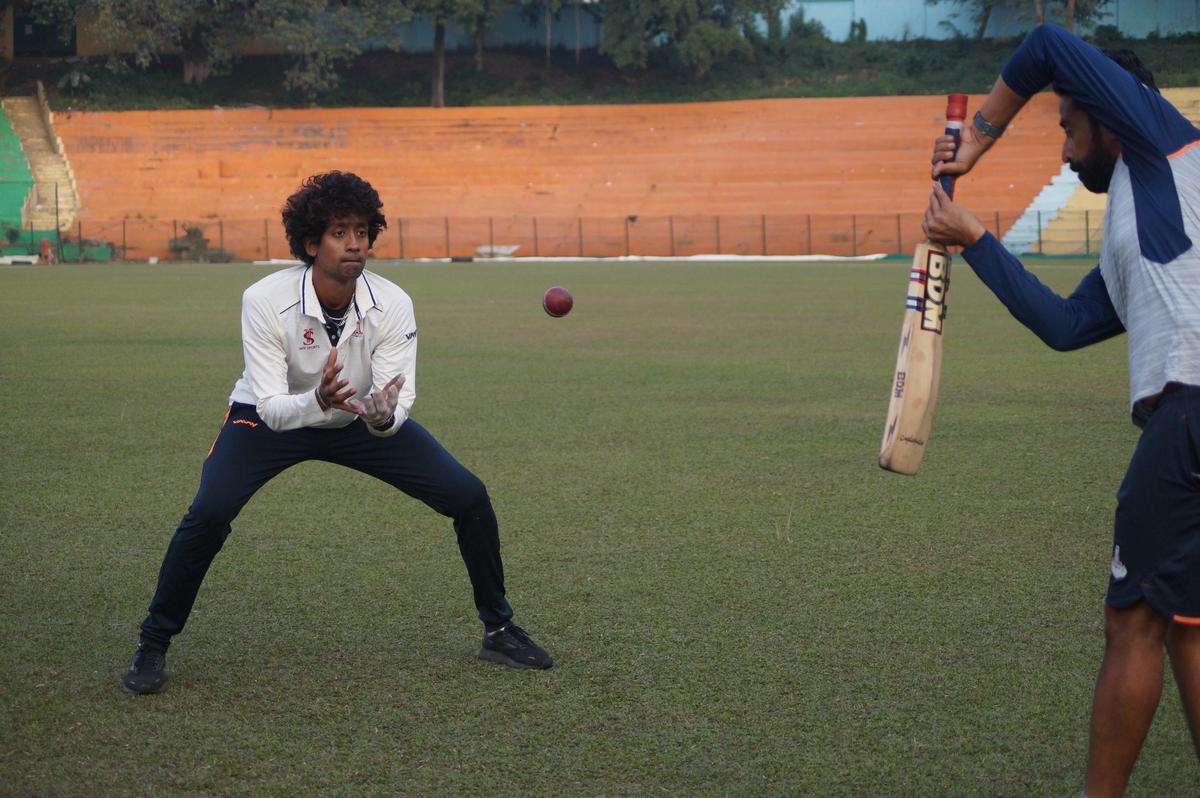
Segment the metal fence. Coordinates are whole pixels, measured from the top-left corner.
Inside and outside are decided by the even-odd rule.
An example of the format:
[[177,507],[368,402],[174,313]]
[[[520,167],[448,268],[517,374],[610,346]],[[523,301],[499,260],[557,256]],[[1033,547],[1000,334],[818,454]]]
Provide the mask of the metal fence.
[[1105,213],[1103,209],[1073,210],[1052,212],[1038,211],[1027,215],[1023,221],[1023,231],[1012,231],[1009,236],[1014,243],[1018,239],[1024,243],[1019,247],[1013,243],[1014,248],[1034,254],[1074,256],[1098,256],[1103,244],[1103,229]]
[[[765,256],[823,255],[845,257],[909,252],[922,236],[922,213],[897,214],[834,214],[680,215],[608,217],[519,216],[407,217],[392,219],[375,244],[374,256],[386,259],[520,257],[589,257],[722,255]],[[31,230],[9,230],[9,249],[23,246],[35,255],[40,237],[56,235],[60,259],[89,258],[109,250],[113,259],[212,261],[284,259],[292,258],[279,219],[152,220],[135,218],[109,220],[89,219],[85,214],[68,230],[46,234]],[[1090,255],[1098,253],[1102,240],[1103,211],[1069,211],[1052,215],[994,211],[980,216],[991,231],[1009,235],[1005,242],[1019,254]]]

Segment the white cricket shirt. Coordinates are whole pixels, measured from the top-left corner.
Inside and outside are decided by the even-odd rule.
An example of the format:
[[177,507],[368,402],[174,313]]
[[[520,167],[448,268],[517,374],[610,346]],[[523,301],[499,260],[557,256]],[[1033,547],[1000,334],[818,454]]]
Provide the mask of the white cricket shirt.
[[[1169,381],[1200,386],[1200,249],[1195,245],[1168,263],[1157,263],[1145,257],[1140,250],[1130,171],[1122,157],[1117,163],[1109,188],[1100,268],[1112,303],[1127,332],[1131,412],[1136,422],[1142,423],[1152,408],[1142,401],[1155,399]],[[1200,240],[1200,147],[1193,146],[1168,159],[1178,190],[1185,232],[1194,243]]]
[[[229,401],[254,405],[263,421],[275,432],[305,427],[340,428],[357,420],[357,415],[336,409],[321,410],[315,395],[331,345],[311,276],[311,267],[301,265],[276,272],[251,285],[243,294],[241,327],[246,369],[235,385]],[[397,285],[365,270],[357,279],[352,309],[338,345],[338,361],[344,367],[339,376],[358,390],[354,398],[362,399],[402,373],[405,380],[398,399],[393,426],[386,431],[369,430],[376,435],[392,435],[407,418],[415,398],[415,372],[417,349],[417,330],[411,298]]]

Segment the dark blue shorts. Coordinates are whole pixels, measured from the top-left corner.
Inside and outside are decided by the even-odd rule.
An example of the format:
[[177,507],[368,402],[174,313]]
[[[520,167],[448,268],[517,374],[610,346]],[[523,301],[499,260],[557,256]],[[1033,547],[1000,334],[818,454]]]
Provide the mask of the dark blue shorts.
[[1117,609],[1127,608],[1144,599],[1158,613],[1179,622],[1200,625],[1200,387],[1171,384],[1147,422],[1135,450],[1119,492],[1114,531],[1114,547],[1107,603]]

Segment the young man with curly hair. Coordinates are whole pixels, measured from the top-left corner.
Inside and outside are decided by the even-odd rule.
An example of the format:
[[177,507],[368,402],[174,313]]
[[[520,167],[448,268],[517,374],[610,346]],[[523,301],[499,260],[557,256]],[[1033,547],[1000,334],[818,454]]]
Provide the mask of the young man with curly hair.
[[158,693],[166,687],[165,655],[172,637],[182,630],[207,570],[231,530],[231,522],[259,488],[288,467],[312,459],[340,464],[381,479],[452,519],[484,631],[480,657],[519,668],[550,668],[553,659],[511,620],[512,611],[506,599],[496,517],[484,484],[449,454],[430,433],[408,416],[415,398],[417,331],[411,299],[398,286],[365,270],[366,256],[386,223],[378,193],[359,176],[334,171],[309,177],[284,205],[282,216],[291,251],[303,264],[273,273],[246,289],[242,303],[242,337],[246,369],[234,386],[226,419],[204,463],[199,490],[168,547],[138,645],[121,685],[127,693]]

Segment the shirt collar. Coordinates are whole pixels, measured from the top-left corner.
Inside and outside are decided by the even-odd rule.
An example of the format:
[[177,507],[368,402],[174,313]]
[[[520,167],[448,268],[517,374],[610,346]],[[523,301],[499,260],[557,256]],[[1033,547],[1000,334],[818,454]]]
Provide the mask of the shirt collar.
[[[368,277],[368,273],[365,269],[356,282],[353,304],[357,319],[361,319],[363,314],[368,310],[375,308],[382,310]],[[315,291],[312,279],[312,266],[307,266],[303,272],[300,302],[302,313],[323,322],[323,315],[320,303]]]

